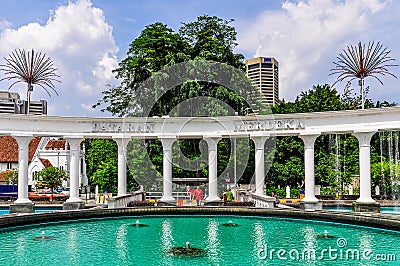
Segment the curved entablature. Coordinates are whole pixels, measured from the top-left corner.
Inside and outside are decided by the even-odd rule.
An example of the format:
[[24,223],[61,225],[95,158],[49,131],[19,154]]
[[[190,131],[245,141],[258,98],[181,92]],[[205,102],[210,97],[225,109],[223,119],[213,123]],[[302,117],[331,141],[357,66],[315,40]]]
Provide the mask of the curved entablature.
[[218,135],[224,137],[242,137],[262,134],[268,136],[279,136],[312,134],[368,132],[391,130],[400,130],[400,107],[387,108],[306,113],[268,115],[209,117],[166,117],[106,118],[70,117],[0,114],[0,135],[18,135],[51,136],[92,138],[113,138],[117,137],[132,138],[158,138],[164,135],[172,135],[178,138],[201,138],[205,136]]

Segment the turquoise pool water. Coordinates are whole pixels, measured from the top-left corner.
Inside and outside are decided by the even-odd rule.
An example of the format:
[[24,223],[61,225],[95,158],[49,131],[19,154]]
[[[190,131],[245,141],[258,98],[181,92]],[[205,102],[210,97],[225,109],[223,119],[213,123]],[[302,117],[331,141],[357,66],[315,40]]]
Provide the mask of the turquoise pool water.
[[[398,246],[400,242],[400,233],[390,231],[332,223],[262,217],[232,217],[196,216],[187,217],[185,216],[102,219],[56,224],[43,224],[0,231],[0,265],[192,265],[352,265],[399,265],[400,253]],[[207,252],[203,257],[187,258],[169,256],[167,251],[172,247],[184,246],[187,241],[194,247],[203,249]],[[43,230],[46,236],[54,236],[54,238],[43,241],[36,241],[32,239],[39,236]],[[137,219],[148,227],[133,227]],[[236,227],[227,227],[222,224],[230,222],[240,224]],[[333,238],[323,237],[325,229]]]
[[[386,214],[396,215],[400,215],[400,206],[381,206],[381,210],[380,208],[381,213]],[[352,212],[352,207],[344,206],[324,206],[323,209],[326,210],[332,210],[339,211]]]
[[[45,207],[36,206],[35,208],[34,206],[34,212],[37,213],[50,212],[60,210],[62,210],[62,207],[51,206]],[[5,215],[10,213],[9,211],[9,207],[7,206],[0,206],[0,215]]]

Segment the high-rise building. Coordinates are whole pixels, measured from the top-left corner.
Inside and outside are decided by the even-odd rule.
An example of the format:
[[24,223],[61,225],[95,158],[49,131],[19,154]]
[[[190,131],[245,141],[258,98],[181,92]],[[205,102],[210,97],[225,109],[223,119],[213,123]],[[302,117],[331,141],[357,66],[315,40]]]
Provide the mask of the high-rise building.
[[253,83],[260,91],[262,98],[262,102],[266,104],[272,105],[276,104],[279,98],[279,87],[278,62],[275,58],[267,57],[259,57],[247,60],[246,61],[246,75],[251,79]]
[[[0,113],[19,114],[27,114],[27,101],[20,99],[20,95],[18,93],[5,91],[0,91]],[[47,114],[47,101],[43,100],[38,101],[30,101],[29,113],[37,115]]]

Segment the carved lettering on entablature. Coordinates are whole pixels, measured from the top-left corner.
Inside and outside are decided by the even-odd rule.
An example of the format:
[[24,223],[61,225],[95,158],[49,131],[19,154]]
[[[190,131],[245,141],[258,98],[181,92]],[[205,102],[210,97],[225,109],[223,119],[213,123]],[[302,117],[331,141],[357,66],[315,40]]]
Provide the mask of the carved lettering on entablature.
[[240,123],[234,123],[235,129],[236,132],[251,131],[262,131],[285,130],[289,130],[304,129],[305,127],[302,121],[298,120],[289,119],[287,120],[277,120],[255,121],[244,121]]
[[93,133],[97,132],[112,133],[119,133],[123,132],[130,133],[154,133],[155,124],[153,123],[147,123],[143,124],[135,123],[125,123],[112,122],[108,123],[93,123],[92,130]]

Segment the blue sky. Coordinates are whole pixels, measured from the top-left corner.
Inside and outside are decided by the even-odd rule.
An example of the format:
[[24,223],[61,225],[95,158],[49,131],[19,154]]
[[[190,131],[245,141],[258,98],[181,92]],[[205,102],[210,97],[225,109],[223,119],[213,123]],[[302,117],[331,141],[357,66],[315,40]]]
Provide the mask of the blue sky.
[[[355,45],[359,41],[367,42],[371,40],[380,41],[391,50],[391,56],[400,62],[400,14],[400,1],[392,0],[324,0],[282,1],[277,0],[219,1],[206,0],[202,1],[189,0],[169,1],[154,0],[142,1],[76,0],[72,1],[32,0],[2,0],[0,11],[0,58],[5,57],[16,48],[42,50],[53,59],[62,77],[62,83],[57,85],[59,96],[54,95],[50,98],[40,88],[36,88],[32,95],[32,100],[47,99],[49,107],[49,115],[88,116],[109,116],[90,107],[101,97],[101,92],[106,89],[106,84],[118,84],[111,72],[121,60],[125,58],[130,43],[138,36],[145,26],[158,21],[165,23],[174,30],[178,30],[182,22],[193,22],[199,14],[215,15],[225,19],[235,19],[234,25],[238,33],[238,45],[236,52],[243,53],[247,59],[256,56],[274,56],[280,63],[280,95],[287,100],[294,100],[297,95],[317,84],[333,84],[334,78],[328,74],[338,53],[348,45]],[[399,80],[388,76],[383,76],[384,87],[380,85],[372,79],[367,79],[365,84],[370,86],[369,96],[375,100],[387,100],[400,103],[400,91]],[[11,90],[20,92],[22,98],[26,98],[24,85],[17,85]],[[0,90],[8,90],[9,83],[2,81],[0,85]],[[400,66],[389,69],[400,78]],[[346,83],[340,83],[336,87],[341,93]],[[356,81],[352,85],[358,93]]]

